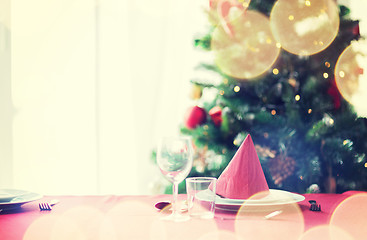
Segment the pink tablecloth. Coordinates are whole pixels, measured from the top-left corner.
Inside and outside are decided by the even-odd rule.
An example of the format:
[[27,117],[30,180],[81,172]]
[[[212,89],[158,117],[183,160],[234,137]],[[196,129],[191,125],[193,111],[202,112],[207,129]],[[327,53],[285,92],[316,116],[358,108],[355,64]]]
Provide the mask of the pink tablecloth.
[[[181,223],[173,223],[160,220],[161,215],[153,206],[158,201],[171,199],[170,195],[140,196],[47,196],[40,200],[26,204],[17,210],[0,212],[0,240],[17,239],[27,240],[34,239],[40,240],[47,239],[142,239],[146,240],[153,239],[163,240],[168,239],[198,239],[202,240],[217,239],[300,239],[304,240],[311,239],[327,239],[325,236],[331,233],[343,239],[367,239],[367,234],[363,219],[367,219],[367,192],[347,192],[343,194],[305,194],[306,199],[286,209],[280,215],[269,220],[265,220],[257,214],[242,216],[235,220],[235,214],[217,212],[215,218],[211,220],[198,220],[194,219]],[[48,201],[55,198],[59,199],[60,203],[55,206],[52,211],[39,211],[38,206],[39,201]],[[315,200],[323,207],[321,212],[309,211],[309,199]],[[186,195],[180,195],[181,199],[185,199]]]

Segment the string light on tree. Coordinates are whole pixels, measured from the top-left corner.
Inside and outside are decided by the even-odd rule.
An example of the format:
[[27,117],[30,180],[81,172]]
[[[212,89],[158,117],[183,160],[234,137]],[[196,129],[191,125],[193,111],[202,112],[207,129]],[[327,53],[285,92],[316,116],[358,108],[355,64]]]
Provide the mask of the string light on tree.
[[279,70],[276,68],[274,68],[272,72],[273,72],[274,75],[278,75],[279,74]]
[[334,124],[334,119],[332,118],[331,117],[329,114],[325,114],[322,120],[323,120],[324,124],[329,127],[333,126]]

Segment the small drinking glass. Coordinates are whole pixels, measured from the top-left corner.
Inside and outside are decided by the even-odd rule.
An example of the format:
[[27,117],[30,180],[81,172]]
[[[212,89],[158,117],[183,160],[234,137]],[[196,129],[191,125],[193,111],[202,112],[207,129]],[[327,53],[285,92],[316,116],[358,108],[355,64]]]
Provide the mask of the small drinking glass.
[[189,216],[193,218],[209,219],[214,218],[215,207],[216,189],[216,183],[217,179],[212,177],[192,177],[186,179],[187,200],[188,204],[188,208]]
[[179,210],[177,202],[178,194],[178,184],[184,180],[188,175],[191,170],[193,161],[193,151],[192,142],[190,137],[166,137],[161,139],[157,152],[157,163],[162,173],[169,181],[173,183],[173,193],[172,210],[172,214],[162,219],[178,222],[189,220],[191,218],[187,215],[182,215]]

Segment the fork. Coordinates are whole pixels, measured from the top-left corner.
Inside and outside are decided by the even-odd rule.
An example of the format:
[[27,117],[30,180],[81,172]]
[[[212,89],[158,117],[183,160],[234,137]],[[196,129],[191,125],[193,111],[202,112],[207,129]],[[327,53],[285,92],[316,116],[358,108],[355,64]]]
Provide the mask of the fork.
[[49,202],[45,202],[39,203],[39,207],[41,211],[46,210],[52,210],[52,206],[58,203],[59,201],[58,199],[54,199]]
[[320,204],[316,204],[318,203],[314,200],[310,200],[309,203],[311,204],[310,206],[310,210],[313,211],[321,211],[321,206]]

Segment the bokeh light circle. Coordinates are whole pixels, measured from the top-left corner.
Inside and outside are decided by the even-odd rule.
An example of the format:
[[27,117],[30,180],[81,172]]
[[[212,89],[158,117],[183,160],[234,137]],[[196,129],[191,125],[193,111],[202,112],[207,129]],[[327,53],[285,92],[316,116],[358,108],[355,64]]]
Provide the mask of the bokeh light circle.
[[[141,201],[125,200],[126,201],[121,201],[112,208],[105,214],[105,218],[102,224],[100,232],[101,239],[152,239],[152,236],[158,236],[160,237],[155,239],[160,239],[164,240],[168,238],[165,237],[165,230],[157,226],[156,222],[161,220],[157,219],[156,210],[152,206],[147,203]],[[144,229],[144,231],[140,231],[140,229]]]
[[361,194],[356,194],[349,197],[339,204],[334,211],[330,219],[330,224],[344,230],[354,238],[352,239],[367,239],[366,217],[367,215],[367,193],[359,193]]
[[[146,202],[127,200],[121,202],[108,211],[102,224],[100,233],[101,239],[157,239],[161,240],[176,239],[197,239],[207,233],[218,231],[215,219],[207,219],[204,221],[201,219],[191,219],[184,223],[185,227],[181,224],[176,222],[162,220],[161,218],[171,214],[170,209],[165,209],[157,214],[156,209]],[[190,228],[190,232],[186,230]],[[182,214],[188,214],[187,212]]]
[[358,115],[365,117],[367,117],[367,105],[365,104],[367,101],[367,42],[363,40],[352,42],[343,52],[340,56],[336,64],[335,71],[335,77],[336,83],[340,93],[347,101],[353,105]]
[[305,232],[299,240],[313,240],[317,239],[328,240],[355,240],[346,232],[344,230],[334,226],[328,225],[323,225],[315,227],[314,227]]
[[[291,240],[298,239],[304,233],[304,218],[299,205],[293,201],[293,203],[285,204],[279,204],[279,202],[271,202],[265,203],[261,206],[257,205],[249,204],[245,202],[238,211],[235,223],[235,231],[238,236],[250,240],[265,240],[274,239]],[[288,198],[290,203],[294,199],[290,199],[288,194],[284,193],[278,193],[276,197],[282,202],[287,202]],[[260,199],[264,197],[264,193],[259,193],[248,199]],[[268,219],[264,217],[276,212],[280,210],[280,214]]]
[[52,235],[52,230],[55,224],[55,223],[58,219],[58,217],[53,215],[45,215],[38,218],[31,223],[28,227],[23,237],[23,240],[44,239],[51,239]]
[[274,63],[279,55],[280,51],[272,34],[270,28],[269,19],[264,15],[256,11],[247,10],[246,13],[228,24],[228,28],[230,29],[230,33],[220,26],[215,29],[212,35],[211,46],[215,56],[215,62],[222,72],[232,77],[240,79],[252,79],[258,77],[270,68]]
[[34,221],[31,224],[27,229],[22,240],[43,239],[59,240],[66,239],[85,240],[86,239],[95,240],[99,239],[99,230],[100,224],[103,218],[103,213],[98,209],[92,206],[82,205],[78,205],[59,215],[45,215],[38,218]]
[[242,1],[234,0],[209,0],[209,2],[208,6],[204,8],[208,15],[209,21],[211,24],[215,26],[220,24],[222,27],[226,28],[227,23],[233,21],[243,15],[248,7],[251,1],[252,0],[240,0]]
[[[154,238],[149,238],[152,239],[166,240],[177,239],[206,239],[207,233],[211,236],[219,231],[215,219],[206,219],[192,218],[188,221],[184,222],[184,226],[180,223],[175,222],[171,221],[167,221],[158,219],[154,225]],[[156,230],[159,229],[159,231]]]
[[212,232],[206,233],[196,240],[245,240],[234,233],[229,231],[221,230],[223,231]]
[[63,215],[57,216],[45,215],[35,220],[31,224],[27,229],[23,237],[23,240],[46,239],[59,240],[68,239],[83,240],[87,239],[86,233],[79,227],[77,222],[73,219]]
[[322,51],[330,45],[337,35],[339,28],[339,10],[334,0],[278,0],[274,5],[270,15],[270,22],[272,31],[275,37],[285,50],[294,54],[305,56],[314,54]]
[[[67,222],[73,222],[77,229],[76,233],[81,234],[82,238],[79,239],[88,239],[92,240],[96,239],[97,240],[99,235],[99,230],[103,217],[103,212],[97,208],[91,205],[78,205],[65,211],[62,215],[63,218],[68,219]],[[55,233],[52,235],[60,235],[61,232],[65,232],[66,227],[62,224],[55,224],[53,232]],[[58,238],[61,239],[76,239],[72,234],[70,238]]]

